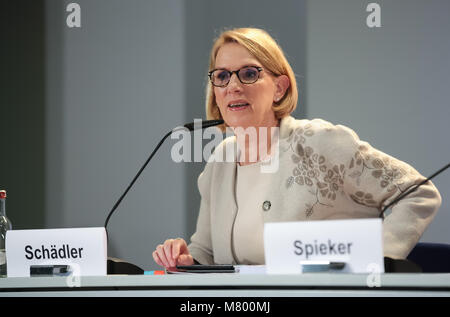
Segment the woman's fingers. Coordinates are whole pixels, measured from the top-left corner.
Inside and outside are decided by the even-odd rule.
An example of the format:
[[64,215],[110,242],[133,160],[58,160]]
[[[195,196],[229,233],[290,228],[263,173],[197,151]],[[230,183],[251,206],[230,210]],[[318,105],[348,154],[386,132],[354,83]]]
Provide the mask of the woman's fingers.
[[192,256],[191,256],[187,247],[187,243],[181,237],[176,239],[170,239],[166,240],[163,244],[158,245],[156,249],[152,254],[154,259],[157,264],[163,266],[167,268],[175,267],[177,265],[192,265],[194,262]]
[[165,254],[164,249],[164,245],[158,245],[156,251],[158,255],[158,256],[162,263],[164,267],[170,267],[170,264]]
[[193,265],[194,263],[193,257],[189,254],[188,255],[184,254],[185,255],[180,255],[177,260],[177,265]]
[[180,255],[185,254],[189,254],[185,240],[184,240],[180,238],[176,238],[178,239],[174,240],[172,251],[172,258],[176,260],[177,260]]
[[192,265],[194,264],[193,257],[191,256],[186,243],[184,239],[179,238],[175,240],[172,251],[172,255],[175,260],[176,258],[177,265]]
[[165,266],[164,264],[159,257],[158,252],[155,250],[152,254],[154,261],[159,265],[164,267]]
[[169,267],[175,267],[176,265],[176,260],[173,258],[172,253],[172,248],[174,241],[173,239],[169,239],[164,242],[164,247],[163,247],[165,255],[166,258],[169,265]]

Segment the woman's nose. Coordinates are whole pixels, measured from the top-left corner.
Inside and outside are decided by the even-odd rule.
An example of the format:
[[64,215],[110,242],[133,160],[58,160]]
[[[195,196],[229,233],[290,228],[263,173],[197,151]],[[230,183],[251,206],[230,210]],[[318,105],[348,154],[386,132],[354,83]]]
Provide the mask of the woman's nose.
[[236,73],[233,73],[230,78],[230,80],[228,84],[228,89],[233,90],[242,90],[242,84],[239,79]]

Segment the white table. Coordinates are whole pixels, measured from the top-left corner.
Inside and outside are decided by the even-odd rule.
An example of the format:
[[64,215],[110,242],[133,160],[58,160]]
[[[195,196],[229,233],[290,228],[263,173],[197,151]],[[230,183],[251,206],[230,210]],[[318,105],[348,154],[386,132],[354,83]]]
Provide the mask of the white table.
[[450,274],[408,274],[398,273],[380,274],[380,287],[368,287],[366,274],[313,273],[298,275],[251,275],[216,273],[215,274],[175,275],[148,276],[140,275],[113,275],[101,277],[83,277],[76,280],[58,277],[4,278],[0,279],[0,296],[108,296],[197,297],[268,297],[332,296],[450,296]]

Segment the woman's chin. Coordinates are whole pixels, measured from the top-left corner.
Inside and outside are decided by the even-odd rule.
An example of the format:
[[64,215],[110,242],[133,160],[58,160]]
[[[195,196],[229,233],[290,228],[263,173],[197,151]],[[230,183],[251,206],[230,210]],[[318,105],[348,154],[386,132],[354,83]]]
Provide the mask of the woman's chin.
[[226,121],[227,125],[233,128],[238,128],[238,127],[242,128],[246,128],[251,126],[255,126],[254,125],[253,119],[252,121],[251,118],[246,118],[246,116],[240,116],[232,115],[227,117],[225,121]]
[[231,121],[227,121],[228,126],[232,128],[232,129],[241,128],[245,129],[251,126],[253,126],[251,122],[247,120],[229,120]]

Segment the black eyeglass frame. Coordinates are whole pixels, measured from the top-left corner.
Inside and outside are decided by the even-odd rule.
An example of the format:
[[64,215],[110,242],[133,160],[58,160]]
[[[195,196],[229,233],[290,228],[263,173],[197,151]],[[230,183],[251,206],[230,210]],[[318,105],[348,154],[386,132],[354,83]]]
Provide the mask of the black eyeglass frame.
[[[256,66],[245,66],[235,71],[231,71],[224,69],[220,68],[214,69],[207,73],[212,85],[216,87],[226,87],[229,83],[233,74],[236,74],[237,77],[242,84],[252,84],[256,82],[260,77],[260,74],[263,69],[262,67]],[[255,81],[251,82],[243,82],[240,77],[239,74],[240,71],[247,68],[255,68],[258,72],[258,76]],[[222,70],[228,72],[229,76],[229,78],[228,82],[224,85],[215,85],[213,81],[212,74],[218,70]]]

